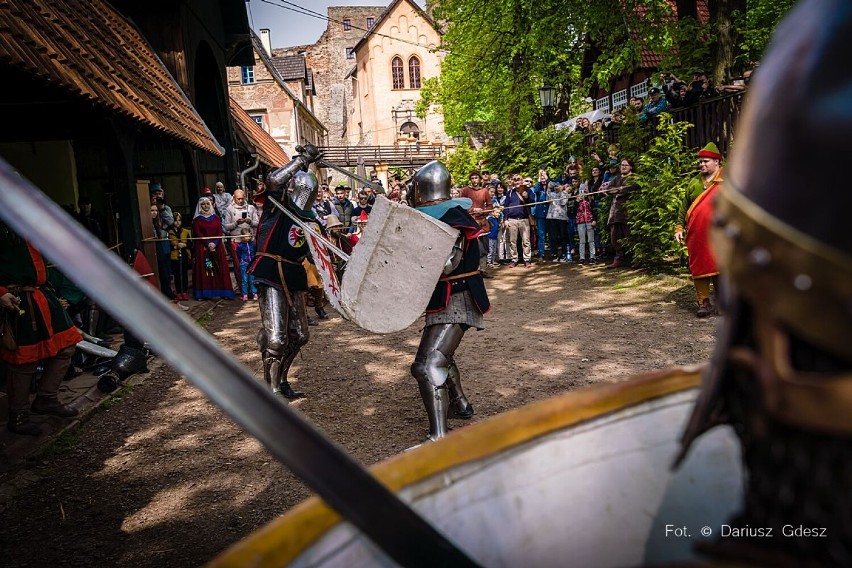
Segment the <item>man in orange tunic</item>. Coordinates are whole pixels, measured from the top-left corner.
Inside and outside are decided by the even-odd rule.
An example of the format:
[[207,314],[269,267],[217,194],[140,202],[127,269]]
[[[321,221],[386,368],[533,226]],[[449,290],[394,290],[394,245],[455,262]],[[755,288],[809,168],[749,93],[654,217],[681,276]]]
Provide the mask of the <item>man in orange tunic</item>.
[[686,226],[686,231],[684,236],[684,224],[678,224],[675,229],[675,238],[680,244],[685,242],[689,256],[689,267],[696,291],[698,307],[696,315],[701,318],[718,312],[710,299],[710,283],[716,288],[719,271],[709,241],[709,234],[713,213],[713,198],[723,182],[723,169],[720,165],[722,157],[716,145],[711,142],[698,152],[700,176],[692,181],[687,187],[684,201],[679,218]]
[[475,170],[470,172],[469,177],[469,185],[461,189],[460,193],[460,197],[469,198],[474,203],[468,211],[481,227],[483,232],[479,239],[480,254],[481,254],[479,269],[484,278],[491,278],[493,277],[487,270],[486,258],[488,249],[488,234],[490,230],[490,225],[487,219],[488,213],[492,209],[491,196],[486,186],[481,185],[481,173]]
[[[78,411],[61,403],[58,398],[58,390],[71,361],[76,345],[82,338],[47,280],[47,267],[40,253],[27,242],[11,231],[4,223],[0,223],[0,308],[11,321],[10,328],[15,340],[13,344],[4,342],[0,347],[0,358],[8,369],[6,377],[9,408],[8,430],[17,434],[36,436],[42,434],[39,426],[29,420],[29,413],[44,414],[68,418],[78,415]],[[36,399],[30,404],[30,384],[40,362],[43,366]]]

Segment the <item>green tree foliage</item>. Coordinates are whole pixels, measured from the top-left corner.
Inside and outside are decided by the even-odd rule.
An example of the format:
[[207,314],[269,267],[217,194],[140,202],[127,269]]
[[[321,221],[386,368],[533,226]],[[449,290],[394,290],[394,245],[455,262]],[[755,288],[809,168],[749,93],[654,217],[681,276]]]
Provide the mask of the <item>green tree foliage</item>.
[[637,66],[642,46],[670,52],[673,40],[667,23],[671,20],[672,8],[666,0],[626,0],[616,3],[598,0],[441,0],[435,10],[435,18],[447,24],[441,47],[449,51],[442,64],[441,78],[427,83],[421,91],[421,101],[417,111],[422,113],[432,105],[440,105],[448,132],[461,132],[465,123],[471,121],[495,123],[503,130],[511,134],[530,127],[541,112],[537,90],[545,83],[551,83],[559,89],[558,118],[565,119],[583,110],[570,108],[585,96],[586,90],[580,87],[580,71],[587,45],[593,44],[599,47],[599,54],[590,62],[592,79],[602,83]]
[[[713,71],[716,81],[731,79],[734,56],[741,62],[758,60],[779,20],[790,9],[794,0],[711,0],[710,9],[717,21],[702,25],[691,15],[675,20],[671,0],[443,0],[436,5],[434,16],[445,28],[441,48],[448,50],[439,79],[426,80],[417,111],[423,116],[432,104],[441,107],[447,132],[462,133],[465,123],[473,121],[490,123],[511,135],[529,128],[541,118],[538,90],[545,82],[557,87],[559,94],[556,118],[560,121],[585,111],[577,104],[585,97],[591,84],[608,85],[611,79],[638,68],[643,48],[663,56],[662,69],[686,78],[699,66]],[[581,83],[581,70],[585,65],[586,84]],[[682,1],[683,9],[691,3]]]
[[677,218],[689,181],[697,174],[695,150],[685,147],[685,131],[693,126],[687,122],[671,123],[669,114],[663,112],[660,116],[658,132],[647,151],[641,154],[637,161],[635,174],[638,189],[627,202],[629,225],[631,233],[626,245],[627,250],[632,254],[634,266],[655,268],[672,266],[672,261],[682,257],[685,252],[685,248],[673,239],[675,225],[679,222]]
[[772,34],[780,21],[792,7],[796,4],[796,0],[747,0],[747,10],[734,15],[735,25],[740,29],[743,40],[741,47],[740,59],[743,64],[759,61],[768,46]]
[[465,144],[463,144],[449,155],[445,163],[452,176],[454,183],[464,185],[468,178],[469,172],[479,167],[479,163],[483,158],[484,153],[480,152]]

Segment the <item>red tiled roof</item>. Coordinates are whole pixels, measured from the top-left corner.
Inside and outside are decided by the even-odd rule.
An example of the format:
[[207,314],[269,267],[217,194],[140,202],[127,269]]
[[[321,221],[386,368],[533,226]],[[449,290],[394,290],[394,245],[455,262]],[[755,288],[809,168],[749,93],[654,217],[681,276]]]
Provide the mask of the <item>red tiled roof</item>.
[[151,127],[216,155],[223,156],[224,151],[178,85],[137,28],[103,0],[0,0],[0,63],[16,67],[50,84],[56,85],[96,105]]
[[[640,53],[640,68],[652,68],[656,70],[664,58],[652,50],[642,47]],[[696,12],[699,23],[706,24],[709,20],[709,9],[707,0],[696,0]],[[671,19],[676,20],[679,18],[676,1],[672,0],[667,0],[672,12]],[[645,7],[640,5],[635,8],[635,12],[642,18],[645,14]]]
[[239,106],[235,100],[229,97],[229,105],[231,114],[233,118],[237,136],[240,138],[249,151],[256,152],[263,163],[276,168],[288,163],[290,159],[275,140]]
[[640,54],[641,55],[640,62],[640,68],[657,68],[662,61],[663,57],[657,53],[649,49],[642,47]]

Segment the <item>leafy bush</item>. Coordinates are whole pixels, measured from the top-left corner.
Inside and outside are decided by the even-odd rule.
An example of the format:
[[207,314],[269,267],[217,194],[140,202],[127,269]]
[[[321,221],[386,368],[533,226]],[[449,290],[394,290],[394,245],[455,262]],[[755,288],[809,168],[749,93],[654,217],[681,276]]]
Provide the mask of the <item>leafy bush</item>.
[[685,248],[674,240],[673,235],[679,209],[684,197],[687,185],[696,172],[695,150],[685,147],[685,132],[694,125],[686,122],[672,123],[668,114],[662,113],[657,128],[657,135],[652,141],[648,150],[639,156],[636,167],[636,181],[639,187],[627,204],[630,233],[626,246],[636,266],[657,268],[666,267],[673,269],[678,265],[672,262],[684,256]]
[[447,157],[445,164],[450,172],[454,183],[464,185],[467,183],[468,177],[470,171],[478,168],[478,164],[484,151],[478,151],[466,144],[462,144],[451,153]]

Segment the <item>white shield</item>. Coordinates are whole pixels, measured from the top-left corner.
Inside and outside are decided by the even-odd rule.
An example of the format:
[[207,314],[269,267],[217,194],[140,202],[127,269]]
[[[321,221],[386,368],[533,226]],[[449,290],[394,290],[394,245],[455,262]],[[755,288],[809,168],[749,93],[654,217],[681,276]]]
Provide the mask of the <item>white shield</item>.
[[415,322],[425,309],[458,236],[457,230],[412,208],[400,205],[378,195],[362,236],[352,253],[342,278],[340,300],[340,313],[364,329],[376,333],[389,333],[401,330]]

